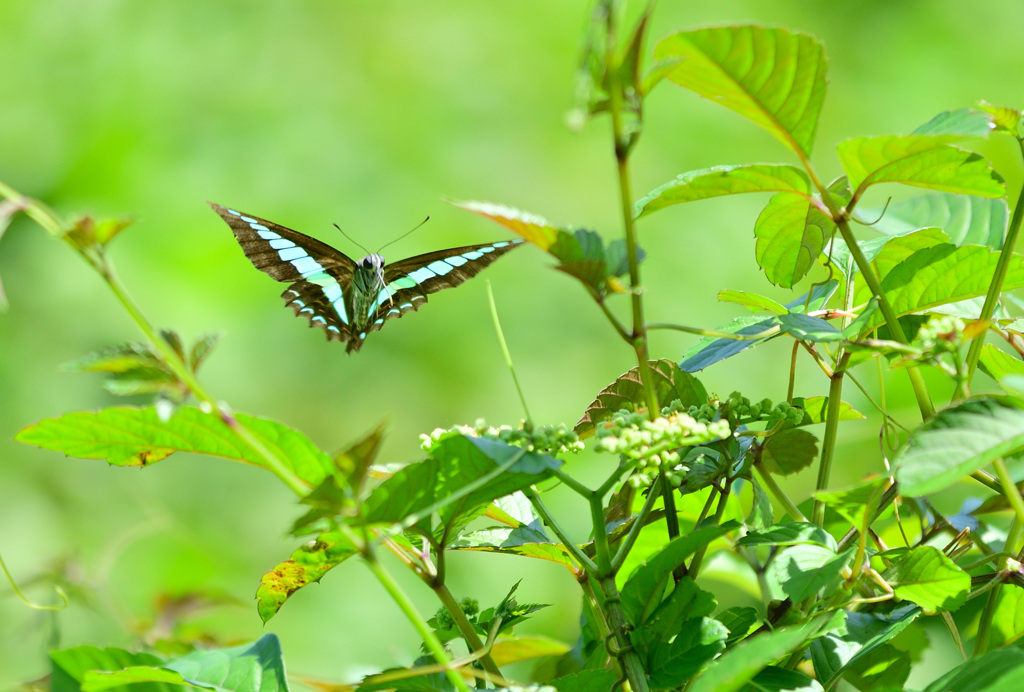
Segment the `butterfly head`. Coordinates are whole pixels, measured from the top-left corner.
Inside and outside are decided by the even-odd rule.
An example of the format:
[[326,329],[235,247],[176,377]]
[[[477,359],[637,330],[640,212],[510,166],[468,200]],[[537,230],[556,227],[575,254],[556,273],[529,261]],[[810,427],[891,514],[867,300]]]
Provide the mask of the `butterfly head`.
[[353,289],[365,295],[371,295],[375,297],[377,293],[384,285],[383,271],[385,262],[380,254],[372,253],[358,260],[352,278]]

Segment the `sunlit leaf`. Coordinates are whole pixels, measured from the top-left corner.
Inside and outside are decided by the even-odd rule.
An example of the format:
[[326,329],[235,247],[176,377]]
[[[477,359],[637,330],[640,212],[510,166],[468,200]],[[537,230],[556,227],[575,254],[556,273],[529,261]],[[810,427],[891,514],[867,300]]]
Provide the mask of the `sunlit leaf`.
[[678,631],[670,642],[662,642],[649,653],[647,664],[650,688],[654,690],[669,689],[676,689],[695,675],[704,665],[725,648],[728,631],[720,622],[711,618],[704,617],[687,620],[678,626]]
[[953,690],[957,692],[1005,692],[1016,688],[1024,677],[1024,649],[1013,647],[1005,647],[970,659],[939,677],[926,687],[922,692],[947,692]]
[[808,522],[798,522],[794,521],[774,525],[762,530],[750,532],[737,541],[737,546],[756,546],[760,545],[781,546],[804,544],[814,544],[828,548],[834,553],[837,547],[835,539],[821,527]]
[[558,229],[543,217],[508,206],[481,201],[471,201],[447,200],[450,204],[485,217],[498,223],[530,242],[544,250],[548,250],[555,240],[558,234]]
[[827,683],[838,680],[848,668],[861,662],[874,651],[881,647],[901,633],[923,613],[918,606],[903,606],[892,612],[888,617],[879,615],[859,612],[847,612],[846,617],[846,626],[843,631],[832,633],[813,641],[809,650],[815,671],[819,679]]
[[1020,641],[1024,633],[1024,589],[1005,587],[999,589],[991,625],[990,636],[990,646],[996,648]]
[[1001,350],[993,344],[985,344],[982,348],[979,360],[979,366],[991,377],[997,381],[1008,375],[1024,375],[1024,359]]
[[327,572],[354,555],[357,551],[354,545],[338,532],[323,532],[314,540],[292,553],[290,559],[277,565],[270,571],[264,574],[256,594],[258,612],[264,623],[274,616],[288,598],[296,591],[312,583],[318,582]]
[[51,651],[49,655],[50,662],[51,686],[52,690],[79,690],[88,671],[103,670],[119,670],[134,666],[152,666],[159,665],[163,662],[161,658],[149,653],[135,653],[115,647],[100,649],[94,646],[84,645],[71,648]]
[[753,312],[764,310],[780,314],[786,314],[788,311],[785,306],[770,298],[749,292],[732,290],[722,290],[717,296],[719,301],[734,303],[745,307]]
[[563,643],[546,637],[536,636],[518,636],[511,638],[500,638],[496,640],[491,650],[491,657],[499,667],[510,664],[548,656],[559,656],[568,652],[571,648]]
[[949,136],[911,135],[905,136],[889,135],[848,140],[838,144],[837,153],[852,186],[862,192],[867,186],[888,182],[898,183],[958,194],[979,195],[985,197],[1002,197],[1005,193],[1005,186],[1001,176],[993,170],[985,159],[977,154],[945,143],[957,138]]
[[809,202],[807,198],[791,193],[777,193],[762,211],[755,224],[755,258],[771,283],[789,288],[806,275],[823,249],[827,240],[833,233],[835,226],[831,220]]
[[810,183],[806,173],[795,166],[766,164],[725,165],[683,173],[675,179],[656,188],[633,204],[633,216],[638,218],[665,207],[677,204],[727,195],[755,192],[777,192],[784,191],[807,194],[810,188]]
[[783,29],[767,29],[755,26],[739,26],[706,29],[675,34],[663,40],[655,47],[655,59],[679,61],[667,75],[672,81],[732,110],[761,126],[793,151],[809,155],[812,148],[819,114],[826,90],[826,63],[822,45],[808,35],[792,33]]
[[782,593],[794,601],[799,601],[813,596],[823,589],[832,591],[842,578],[841,573],[853,557],[855,548],[839,553],[819,545],[811,544],[797,544],[785,548],[779,552],[769,564],[764,577],[777,593]]
[[814,494],[815,498],[840,515],[857,528],[866,528],[866,523],[870,515],[875,509],[889,482],[889,478],[880,476],[859,483],[849,488],[827,491],[819,491]]
[[882,576],[893,588],[897,597],[910,601],[927,611],[956,610],[964,603],[971,586],[970,576],[937,548],[927,545],[921,545],[910,549],[902,548],[879,553],[877,558],[891,563],[890,567],[883,572]]
[[[18,441],[84,459],[103,459],[118,466],[144,466],[157,462],[176,452],[193,452],[264,466],[266,461],[250,447],[218,415],[208,414],[195,407],[180,407],[168,421],[162,422],[155,407],[143,408],[114,407],[95,412],[76,412],[30,425],[15,435]],[[236,414],[235,418],[300,478],[315,486],[334,468],[330,458],[301,433],[271,420]]]
[[993,117],[993,121],[997,129],[1007,133],[1013,136],[1017,135],[1019,126],[1021,119],[1021,111],[1017,109],[994,105],[981,100],[979,106]]
[[[825,422],[828,404],[828,397],[823,396],[805,398],[799,397],[794,398],[793,405],[802,408],[805,413],[804,419],[800,422],[800,426]],[[857,411],[847,402],[841,402],[839,409],[839,421],[864,419],[866,417]]]
[[965,400],[939,412],[935,416],[913,431],[903,446],[897,452],[894,459],[896,466],[895,476],[900,485],[901,494],[916,497],[940,491],[998,458],[1010,455],[1024,448],[1024,405],[1013,397],[989,397]]
[[[612,383],[599,392],[596,398],[587,408],[574,430],[582,439],[591,436],[596,425],[623,409],[634,411],[646,407],[646,400],[638,366],[620,376]],[[671,360],[664,359],[649,362],[649,369],[657,398],[665,406],[678,399],[684,407],[704,405],[708,400],[707,392],[697,378],[682,370]]]

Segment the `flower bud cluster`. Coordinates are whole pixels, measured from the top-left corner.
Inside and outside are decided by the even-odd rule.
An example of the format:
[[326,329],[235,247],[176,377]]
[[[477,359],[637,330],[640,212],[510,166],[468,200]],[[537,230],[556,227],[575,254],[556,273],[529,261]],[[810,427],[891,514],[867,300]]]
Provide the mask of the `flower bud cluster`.
[[488,426],[483,419],[478,419],[473,426],[458,425],[446,430],[439,428],[428,434],[420,435],[421,447],[425,450],[430,450],[437,441],[452,434],[499,440],[510,445],[545,454],[556,454],[566,452],[579,452],[585,447],[574,431],[564,424],[544,426],[530,430],[521,427],[517,429],[504,425],[497,428]]
[[708,443],[728,437],[732,431],[727,419],[699,421],[680,410],[679,401],[662,410],[662,416],[651,420],[641,413],[620,410],[596,427],[597,446],[596,450],[620,455],[636,463],[637,473],[629,480],[636,487],[649,484],[662,468],[672,485],[678,485],[683,481],[687,469],[679,465],[680,458],[679,449]]
[[708,403],[701,406],[691,406],[686,412],[697,420],[714,420],[718,418],[726,418],[733,427],[764,421],[770,427],[782,422],[797,425],[803,420],[804,410],[785,402],[773,403],[771,399],[765,398],[758,402],[754,402],[737,392],[732,392],[726,400]]
[[962,319],[953,316],[937,315],[932,317],[919,329],[916,339],[924,351],[938,353],[955,350],[962,340],[965,325]]

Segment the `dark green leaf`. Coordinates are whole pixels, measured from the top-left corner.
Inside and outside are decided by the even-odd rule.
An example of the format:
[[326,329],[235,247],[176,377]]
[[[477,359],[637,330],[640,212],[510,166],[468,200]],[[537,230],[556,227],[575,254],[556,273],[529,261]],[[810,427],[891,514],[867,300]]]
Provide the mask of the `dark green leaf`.
[[839,679],[848,666],[856,664],[873,651],[889,642],[902,632],[923,613],[917,606],[904,606],[894,611],[888,616],[865,613],[851,612],[846,614],[846,627],[844,632],[829,634],[812,642],[810,649],[811,658],[818,678],[827,684]]
[[1006,692],[1017,688],[1024,677],[1024,649],[1013,647],[1007,647],[970,659],[937,679],[925,688],[924,692]]
[[747,636],[760,619],[757,608],[736,606],[725,610],[718,614],[717,619],[730,631],[726,643],[727,647],[731,646]]
[[729,358],[770,338],[778,335],[781,331],[775,319],[752,316],[737,317],[726,325],[717,327],[716,331],[725,332],[747,337],[760,336],[756,339],[732,339],[712,337],[703,338],[687,350],[679,367],[683,372],[691,373],[702,370],[722,360]]
[[814,342],[828,342],[839,341],[843,339],[843,333],[823,319],[798,313],[790,313],[777,316],[782,332],[788,334],[801,341]]
[[768,438],[763,447],[762,460],[765,466],[770,472],[785,475],[791,475],[809,466],[818,456],[817,439],[811,432],[796,428],[783,428]]
[[895,456],[896,477],[903,495],[916,497],[936,492],[949,486],[999,457],[1008,456],[1024,449],[1024,407],[1019,400],[1011,397],[980,397],[960,402],[942,411],[913,432]]
[[709,618],[695,618],[682,623],[672,641],[663,641],[650,652],[648,659],[649,685],[654,690],[676,688],[691,679],[707,662],[724,649],[728,631],[719,621]]
[[826,63],[822,45],[809,36],[780,29],[769,29],[753,26],[737,26],[706,29],[675,34],[663,40],[655,47],[655,59],[679,61],[667,75],[672,81],[738,113],[762,127],[792,150],[810,156],[819,114],[826,90]]
[[560,692],[608,692],[619,677],[618,673],[608,670],[597,669],[582,671],[561,677],[546,683]]
[[761,545],[784,546],[803,544],[814,544],[828,548],[834,553],[837,547],[835,539],[821,527],[811,523],[794,521],[777,524],[759,531],[751,531],[737,541],[737,546],[757,546]]

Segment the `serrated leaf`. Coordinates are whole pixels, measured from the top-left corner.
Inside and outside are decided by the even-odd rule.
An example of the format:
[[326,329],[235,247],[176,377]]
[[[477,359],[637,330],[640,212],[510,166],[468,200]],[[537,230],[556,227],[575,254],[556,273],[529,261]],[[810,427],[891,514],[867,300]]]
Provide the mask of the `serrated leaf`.
[[[431,457],[425,461],[405,467],[375,489],[366,501],[362,518],[366,523],[401,522],[411,515],[436,505],[442,522],[447,523],[492,501],[550,477],[552,471],[563,463],[546,455],[528,451],[494,440],[457,435],[441,439],[431,450]],[[511,467],[481,485],[478,480],[510,463]]]
[[829,634],[812,642],[810,652],[815,671],[819,679],[823,681],[828,689],[840,678],[848,667],[856,664],[901,633],[923,613],[918,606],[903,606],[893,611],[888,617],[869,613],[851,612],[846,614],[846,631]]
[[791,287],[807,274],[835,229],[835,224],[804,197],[796,194],[782,192],[773,196],[758,218],[755,224],[755,258],[771,283],[787,288]]
[[672,642],[662,642],[651,651],[648,659],[649,685],[652,690],[669,689],[677,688],[695,675],[704,665],[725,648],[725,641],[728,636],[728,630],[719,622],[711,618],[698,618],[684,621]]
[[951,135],[959,138],[976,137],[987,137],[994,127],[992,116],[988,113],[968,108],[961,108],[940,113],[926,123],[913,130],[913,135]]
[[[898,316],[985,295],[993,278],[1001,254],[985,247],[972,245],[959,248],[950,244],[942,244],[920,250],[893,268],[882,281],[882,287],[893,309]],[[1007,291],[1024,286],[1024,259],[1015,254],[1009,263],[1002,290]],[[885,320],[877,313],[865,322],[863,333],[881,325]]]
[[782,549],[768,565],[765,576],[769,584],[795,602],[815,596],[822,588],[829,592],[841,579],[841,573],[853,558],[856,547],[838,554],[834,551],[819,545],[809,544],[798,544]]
[[762,455],[762,461],[769,472],[784,475],[791,475],[809,466],[818,456],[817,439],[811,432],[797,428],[785,428],[772,435],[764,444]]
[[[143,408],[113,407],[96,413],[86,412],[71,413],[26,427],[14,437],[18,441],[80,458],[106,460],[111,464],[123,466],[146,466],[168,457],[175,452],[193,452],[264,466],[266,461],[244,442],[219,416],[205,413],[196,407],[180,407],[167,422],[161,421],[156,407]],[[238,414],[234,417],[300,478],[312,485],[318,484],[333,468],[331,460],[304,435],[275,421]]]
[[770,664],[801,647],[808,640],[826,633],[842,622],[833,615],[823,615],[801,625],[779,628],[760,636],[746,639],[724,653],[690,686],[689,692],[737,692],[760,671]]
[[132,683],[151,681],[162,682],[178,682],[168,677],[168,673],[179,675],[181,680],[186,684],[220,692],[287,692],[288,687],[279,640],[275,634],[266,634],[257,641],[235,647],[194,651],[184,656],[167,662],[157,667],[129,669],[121,672],[107,673],[93,671],[86,674],[82,692],[95,692]]
[[944,193],[931,193],[892,203],[886,208],[858,208],[858,217],[875,221],[871,225],[873,229],[889,236],[904,235],[919,229],[933,227],[940,228],[955,245],[985,245],[995,250],[1002,249],[1008,222],[1008,207],[1005,198],[993,199],[975,196]]
[[1019,126],[1021,119],[1021,111],[1017,109],[999,106],[981,101],[978,106],[991,115],[996,128],[1013,136],[1017,135]]
[[765,310],[779,314],[786,314],[788,311],[785,306],[770,298],[749,292],[733,290],[724,290],[719,292],[717,297],[720,302],[730,302],[743,306],[753,312],[761,310]]
[[654,50],[655,59],[679,61],[667,75],[672,81],[738,113],[762,127],[793,151],[807,155],[811,153],[818,117],[826,90],[826,63],[822,45],[808,35],[792,33],[783,29],[769,29],[753,26],[737,26],[706,29],[675,34],[661,41]]
[[1006,647],[970,659],[948,672],[942,675],[925,688],[923,692],[948,692],[952,690],[959,692],[1005,692],[1016,688],[1024,676],[1024,648]]
[[897,597],[910,601],[927,611],[935,612],[940,610],[953,611],[960,607],[965,601],[971,586],[970,576],[937,548],[925,544],[911,549],[899,549],[879,553],[878,558],[894,561],[892,565],[882,575],[894,590]]
[[914,431],[895,455],[896,477],[902,496],[917,497],[936,492],[953,484],[999,457],[1007,456],[1024,449],[1024,406],[1017,398],[988,396],[966,400],[941,411]]
[[558,229],[543,217],[508,206],[481,201],[465,200],[445,200],[453,205],[492,220],[512,231],[527,241],[546,251],[555,241],[558,234]]
[[784,546],[803,544],[815,544],[829,549],[834,553],[837,547],[835,539],[821,527],[808,522],[797,522],[793,521],[777,524],[762,530],[750,532],[737,541],[737,546],[757,546],[761,545]]
[[290,559],[279,564],[262,576],[260,585],[256,593],[258,613],[264,623],[274,616],[290,596],[298,590],[312,583],[317,582],[329,571],[357,553],[356,547],[338,531],[320,533],[316,540],[308,543],[292,553]]
[[958,138],[950,136],[913,135],[904,136],[889,135],[846,140],[838,145],[837,153],[846,174],[859,196],[870,185],[888,182],[903,184],[946,192],[996,198],[1005,195],[1005,186],[1001,176],[991,168],[986,160],[978,154],[944,143]]
[[756,608],[750,607],[733,606],[717,614],[717,618],[729,631],[729,636],[726,642],[727,647],[732,645],[746,637],[760,620],[759,614]]
[[810,182],[805,172],[795,166],[770,164],[752,164],[748,165],[725,165],[683,173],[675,179],[656,188],[633,204],[633,217],[639,218],[660,209],[677,204],[727,195],[755,192],[777,192],[784,191],[807,194],[810,188]]
[[[583,439],[592,435],[597,424],[608,419],[618,411],[623,409],[634,411],[646,407],[646,400],[638,366],[620,376],[600,392],[574,427],[574,431]],[[666,405],[677,399],[684,407],[704,405],[708,400],[708,395],[702,384],[696,377],[682,370],[670,359],[649,360],[649,368],[658,401]]]
[[447,546],[449,550],[466,550],[507,554],[550,561],[564,566],[574,574],[578,573],[578,566],[566,550],[549,539],[546,534],[527,526],[520,527],[497,527],[478,530],[461,536],[455,541]]

